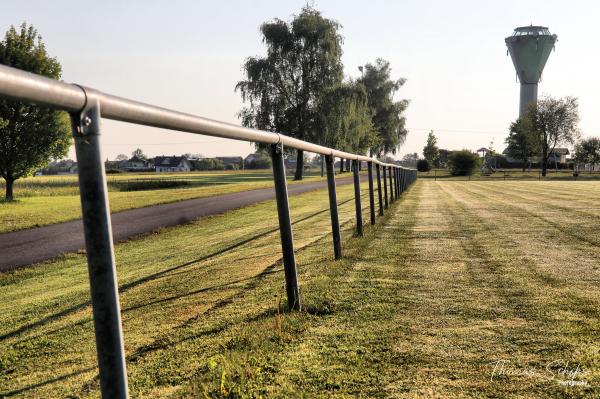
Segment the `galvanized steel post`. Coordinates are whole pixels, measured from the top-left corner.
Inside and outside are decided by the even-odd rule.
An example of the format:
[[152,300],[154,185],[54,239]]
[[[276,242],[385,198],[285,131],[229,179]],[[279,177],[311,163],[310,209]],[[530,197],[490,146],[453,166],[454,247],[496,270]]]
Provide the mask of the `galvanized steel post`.
[[384,215],[383,204],[382,193],[381,180],[380,165],[376,163],[376,173],[377,179],[378,195],[379,215],[382,216]]
[[271,147],[271,154],[276,197],[280,230],[281,244],[282,248],[288,306],[290,309],[301,310],[301,302],[297,278],[296,263],[288,198],[287,186],[285,168],[283,154],[283,146],[279,144],[273,144]]
[[393,203],[395,199],[394,195],[394,191],[392,182],[393,176],[392,178],[393,172],[393,167],[390,166],[389,169],[389,175],[388,173],[389,181],[390,200],[391,203]]
[[327,177],[330,210],[332,230],[334,252],[335,260],[339,259],[343,256],[342,252],[341,239],[338,211],[334,165],[334,157],[328,154],[325,158]]
[[360,182],[358,166],[358,160],[352,160],[353,168],[355,199],[357,231],[357,235],[362,236],[363,234],[362,209],[361,203]]
[[383,168],[383,178],[384,198],[384,205],[385,209],[387,209],[389,205],[388,200],[387,179],[387,168],[385,165],[381,168]]
[[78,167],[79,182],[91,297],[101,393],[103,398],[128,398],[128,387],[121,320],[120,308],[111,223],[104,163],[100,147],[100,105],[97,98],[91,90],[86,96],[86,104],[80,113],[72,113],[71,117]]
[[375,225],[376,221],[375,210],[374,185],[373,180],[373,167],[372,162],[367,162],[369,190],[370,210],[370,217],[371,225]]

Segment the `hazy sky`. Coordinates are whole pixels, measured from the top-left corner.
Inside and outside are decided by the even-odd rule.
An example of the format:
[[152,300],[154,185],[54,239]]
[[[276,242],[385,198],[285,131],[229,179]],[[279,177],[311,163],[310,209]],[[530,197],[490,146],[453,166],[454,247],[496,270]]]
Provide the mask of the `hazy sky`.
[[[327,17],[335,19],[342,24],[345,73],[357,77],[358,66],[381,57],[391,61],[394,77],[407,77],[407,83],[396,97],[412,100],[407,113],[408,140],[399,153],[421,152],[429,129],[435,130],[441,147],[451,149],[469,148],[473,150],[494,141],[494,149],[502,149],[509,123],[517,117],[519,88],[503,39],[517,26],[536,24],[547,26],[558,35],[558,43],[547,64],[539,91],[556,96],[574,95],[580,99],[581,129],[584,136],[600,135],[600,80],[597,76],[600,66],[600,53],[596,50],[600,36],[597,26],[600,3],[595,1],[480,1],[356,1],[321,0],[313,3]],[[216,119],[238,123],[236,114],[242,105],[239,93],[234,92],[235,83],[242,78],[241,65],[246,57],[264,54],[258,28],[261,23],[276,17],[288,20],[306,4],[305,0],[217,1],[65,1],[1,0],[0,30],[25,21],[33,24],[43,36],[49,52],[63,64],[63,80],[90,86],[106,92]],[[118,153],[129,153],[138,146],[149,155],[195,153],[207,155],[247,155],[253,148],[246,143],[143,127],[105,120],[104,125],[104,153],[112,159]]]

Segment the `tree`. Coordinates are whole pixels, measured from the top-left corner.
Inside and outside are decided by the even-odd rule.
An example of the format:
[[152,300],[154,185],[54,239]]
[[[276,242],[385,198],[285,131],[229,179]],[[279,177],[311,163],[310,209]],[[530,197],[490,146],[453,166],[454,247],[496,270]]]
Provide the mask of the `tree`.
[[395,154],[399,147],[404,143],[407,133],[405,126],[405,119],[404,112],[409,104],[409,100],[394,101],[394,94],[405,84],[406,79],[402,78],[395,80],[391,79],[391,70],[389,62],[380,58],[376,60],[375,64],[366,64],[363,69],[365,75],[358,81],[366,86],[369,106],[371,110],[373,125],[377,134],[377,138],[372,144],[370,148],[370,155],[379,157],[390,153]]
[[135,157],[136,157],[143,160],[147,160],[147,156],[144,153],[142,149],[138,148],[132,152],[132,158]]
[[123,154],[118,154],[115,159],[115,161],[124,161],[128,160],[128,159],[127,155]]
[[417,161],[417,170],[420,172],[427,172],[431,170],[431,166],[430,162],[426,159],[421,159]]
[[471,175],[478,165],[480,161],[479,156],[471,151],[467,149],[462,150],[453,152],[449,155],[448,162],[450,169],[450,174],[457,176],[466,176]]
[[321,100],[321,111],[319,117],[319,128],[322,135],[321,144],[345,151],[356,153],[365,153],[376,138],[376,134],[373,128],[366,90],[363,85],[351,81],[334,86],[326,90]]
[[414,167],[416,165],[419,158],[418,153],[414,152],[416,153],[411,153],[407,154],[403,157],[402,162],[404,166]]
[[593,137],[587,139],[581,140],[575,147],[575,161],[578,165],[579,163],[586,164],[591,164],[590,172],[593,170],[596,164],[600,163],[600,138]]
[[531,125],[531,121],[527,118],[519,118],[510,125],[509,135],[505,141],[507,146],[504,152],[509,157],[522,161],[522,170],[525,172],[527,162],[534,156],[540,153],[539,148],[539,141],[533,131]]
[[425,159],[431,164],[438,167],[439,155],[439,149],[437,146],[437,139],[432,131],[429,132],[427,140],[426,145],[423,149],[423,154]]
[[[306,5],[290,23],[277,19],[261,25],[260,29],[268,54],[264,57],[249,57],[243,65],[246,79],[238,82],[235,89],[240,91],[243,101],[250,104],[239,113],[243,125],[264,130],[284,132],[298,139],[319,143],[321,139],[318,129],[320,99],[327,88],[342,82],[343,68],[341,60],[342,50],[342,40],[337,22],[323,17],[320,12]],[[302,179],[304,158],[302,150],[298,150],[295,180]]]
[[[17,101],[0,99],[0,173],[6,182],[6,191],[5,196],[7,201],[12,201],[14,197],[13,188],[14,181],[31,173],[36,169],[45,166],[52,158],[56,159],[64,157],[67,153],[71,143],[70,126],[69,118],[66,113],[24,103]],[[4,39],[0,44],[0,64],[7,65],[58,80],[61,76],[61,67],[58,61],[48,55],[41,38],[34,27],[23,23],[17,31],[13,25],[6,33]]]
[[540,147],[541,152],[542,176],[546,176],[548,160],[550,156],[558,145],[568,144],[573,144],[579,136],[577,125],[579,121],[578,106],[578,102],[576,98],[572,97],[565,97],[560,99],[556,99],[549,96],[545,96],[535,104],[532,104],[528,109],[525,116],[529,121],[533,133],[536,137]]

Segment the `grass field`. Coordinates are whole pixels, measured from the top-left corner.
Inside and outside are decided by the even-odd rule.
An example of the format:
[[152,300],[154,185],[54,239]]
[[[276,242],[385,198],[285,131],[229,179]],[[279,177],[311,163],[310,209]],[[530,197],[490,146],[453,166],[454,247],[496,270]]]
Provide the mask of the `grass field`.
[[418,172],[419,178],[439,180],[480,180],[489,181],[512,180],[556,180],[577,181],[600,180],[600,174],[598,171],[592,172],[584,171],[580,171],[578,176],[574,176],[572,170],[560,170],[548,169],[546,178],[541,176],[541,171],[537,169],[527,170],[524,172],[520,169],[506,169],[498,168],[496,172],[488,175],[482,174],[479,169],[475,170],[471,176],[453,176],[448,169],[441,169],[437,168],[427,172]]
[[[600,208],[596,205],[600,184],[589,182],[462,182],[418,181],[362,239],[352,237],[353,206],[350,186],[338,188],[344,225],[345,259],[332,261],[326,190],[291,197],[301,290],[306,311],[299,313],[286,313],[274,203],[268,202],[170,229],[116,246],[130,387],[133,397],[165,398],[196,397],[373,397],[442,398],[455,397],[584,398],[600,396]],[[79,253],[51,263],[0,275],[0,386],[5,397],[97,397],[97,376],[85,260]]]
[[[269,187],[273,185],[272,173],[267,170],[255,171],[207,172],[173,173],[132,173],[112,175],[107,176],[110,205],[113,212],[170,202]],[[0,201],[0,233],[73,220],[81,217],[78,183],[76,175],[61,175],[59,176],[44,176],[21,179],[15,182],[15,193],[16,201],[9,203]],[[303,182],[321,179],[320,175],[310,173]],[[4,185],[0,182],[0,193],[4,193]],[[292,181],[290,176],[289,184],[302,183]]]

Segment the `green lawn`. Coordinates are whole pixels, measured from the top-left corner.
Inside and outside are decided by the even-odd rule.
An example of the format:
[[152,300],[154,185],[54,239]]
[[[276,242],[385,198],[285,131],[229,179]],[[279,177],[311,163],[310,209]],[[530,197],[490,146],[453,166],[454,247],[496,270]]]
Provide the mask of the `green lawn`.
[[[326,190],[291,197],[300,282],[305,312],[286,312],[275,206],[271,201],[167,230],[116,246],[131,397],[165,398],[198,397],[395,397],[418,398],[481,397],[556,397],[579,398],[600,396],[600,210],[595,204],[600,185],[593,182],[466,182],[419,180],[363,238],[352,237],[353,207],[351,186],[339,187],[344,237],[345,259],[333,262]],[[79,253],[57,261],[0,275],[0,388],[6,397],[98,397],[98,386],[85,260]],[[571,379],[582,386],[563,385]]]
[[[265,170],[257,171],[210,172],[171,173],[132,173],[113,175],[108,175],[109,200],[112,212],[165,203],[255,189],[272,187],[273,183],[272,172]],[[0,233],[41,226],[81,218],[81,211],[77,179],[76,175],[31,177],[18,180],[15,184],[15,193],[16,201],[9,203],[0,201]],[[152,187],[161,183],[171,185],[171,188],[157,189],[144,189],[145,186]],[[303,182],[321,179],[320,175],[313,174],[306,176]],[[293,182],[290,177],[290,185],[302,182]],[[5,189],[0,183],[0,193]]]
[[536,169],[528,170],[524,172],[520,169],[506,169],[498,168],[496,172],[488,175],[482,174],[480,170],[476,169],[471,176],[453,176],[448,169],[443,169],[437,168],[427,172],[418,172],[419,178],[439,180],[483,180],[487,181],[514,180],[566,180],[570,181],[581,180],[600,180],[600,172],[592,172],[580,171],[577,177],[573,177],[573,170],[560,170],[556,171],[551,168],[548,169],[546,178],[541,176],[540,170]]

